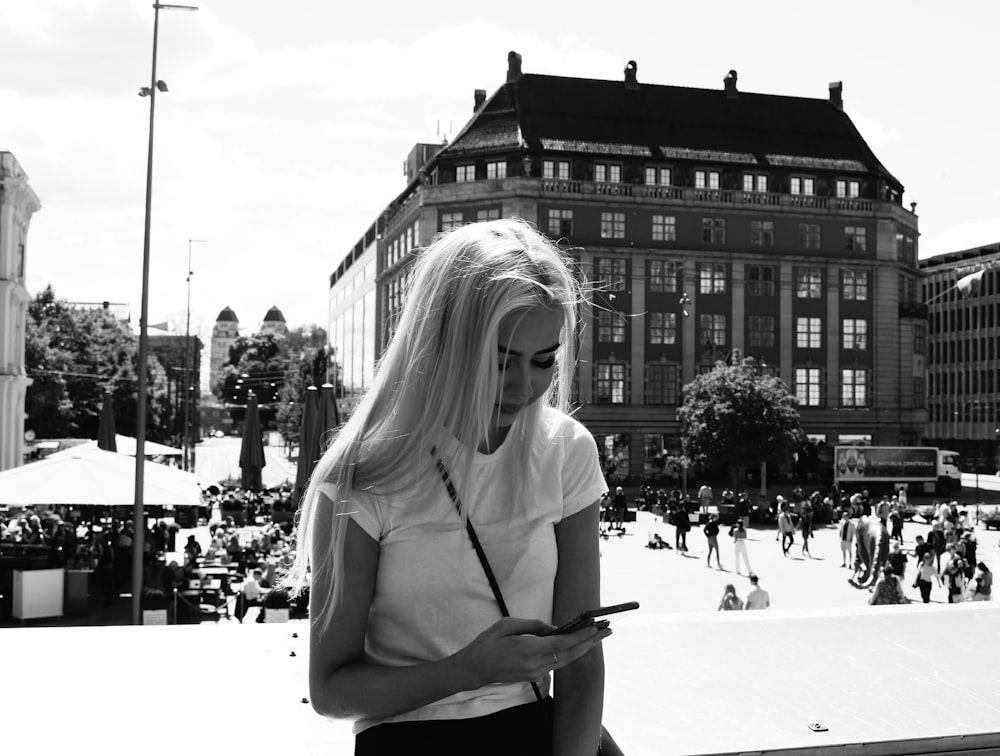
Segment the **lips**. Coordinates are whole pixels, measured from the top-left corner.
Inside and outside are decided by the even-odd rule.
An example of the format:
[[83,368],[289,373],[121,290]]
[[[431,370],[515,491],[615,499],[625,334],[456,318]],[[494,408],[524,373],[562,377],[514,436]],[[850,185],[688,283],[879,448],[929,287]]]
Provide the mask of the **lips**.
[[508,405],[502,404],[496,406],[500,414],[505,414],[510,415],[519,413],[523,409],[523,405]]

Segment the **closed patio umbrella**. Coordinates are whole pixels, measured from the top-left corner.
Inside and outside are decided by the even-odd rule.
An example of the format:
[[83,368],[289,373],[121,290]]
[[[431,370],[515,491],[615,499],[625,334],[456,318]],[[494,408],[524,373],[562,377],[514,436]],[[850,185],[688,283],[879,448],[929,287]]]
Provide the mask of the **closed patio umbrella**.
[[107,391],[104,395],[97,434],[97,447],[106,451],[116,452],[117,450],[114,408],[111,391]]
[[318,436],[318,449],[317,460],[331,443],[334,431],[340,426],[341,421],[336,401],[334,385],[325,382],[320,389],[319,396],[319,406],[317,414],[318,422],[317,432]]
[[319,403],[318,399],[319,391],[315,386],[309,386],[306,391],[306,395],[303,409],[300,433],[298,458],[293,502],[299,502],[315,464],[317,457],[315,451],[318,447],[318,433],[317,416]]
[[264,455],[263,444],[257,398],[255,394],[250,393],[248,398],[242,436],[242,442],[239,463],[241,470],[241,485],[244,489],[258,491],[262,488],[262,470],[266,463]]

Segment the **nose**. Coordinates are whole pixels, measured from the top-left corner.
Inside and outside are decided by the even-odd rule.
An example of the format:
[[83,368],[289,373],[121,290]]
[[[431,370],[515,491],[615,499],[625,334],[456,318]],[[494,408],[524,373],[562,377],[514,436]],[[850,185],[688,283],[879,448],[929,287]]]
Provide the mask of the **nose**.
[[515,400],[530,397],[531,391],[530,368],[525,364],[519,364],[516,362],[506,369],[504,379],[504,396],[505,400]]

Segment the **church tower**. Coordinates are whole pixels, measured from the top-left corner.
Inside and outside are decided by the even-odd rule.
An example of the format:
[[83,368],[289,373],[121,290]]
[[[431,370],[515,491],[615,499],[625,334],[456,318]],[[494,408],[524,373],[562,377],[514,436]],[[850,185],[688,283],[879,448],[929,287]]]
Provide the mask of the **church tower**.
[[283,315],[277,306],[272,306],[265,316],[260,328],[260,333],[268,332],[272,332],[278,335],[287,336],[288,330],[285,319]]
[[234,311],[228,305],[219,314],[213,328],[211,341],[209,390],[213,391],[220,376],[222,367],[229,360],[229,352],[239,335],[239,321]]

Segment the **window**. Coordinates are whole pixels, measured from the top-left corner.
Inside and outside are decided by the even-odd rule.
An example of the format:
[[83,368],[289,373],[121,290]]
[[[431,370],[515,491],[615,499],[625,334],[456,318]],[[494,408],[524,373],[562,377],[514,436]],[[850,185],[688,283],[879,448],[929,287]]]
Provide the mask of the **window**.
[[867,350],[867,320],[863,319],[844,319],[842,324],[843,342],[843,348],[846,350]]
[[842,269],[842,291],[844,300],[867,301],[868,297],[868,272],[862,270]]
[[760,316],[750,315],[748,321],[749,330],[748,337],[748,342],[750,347],[773,347],[775,343],[774,324],[774,316]]
[[647,260],[647,279],[649,291],[660,293],[677,293],[677,282],[682,270],[680,263],[658,260]]
[[625,278],[627,274],[627,261],[624,259],[608,258],[597,258],[598,278],[598,283],[601,291],[623,291],[625,288]]
[[569,161],[563,161],[543,160],[543,179],[553,179],[564,180],[569,179]]
[[442,213],[441,218],[441,230],[446,231],[463,225],[463,214],[460,212],[456,212],[452,213]]
[[866,228],[858,226],[845,226],[845,249],[853,251],[866,251]]
[[774,224],[770,221],[751,221],[751,246],[764,247],[772,247],[774,240]]
[[650,363],[646,365],[645,400],[646,404],[665,404],[672,405],[677,404],[678,392],[678,378],[679,370],[676,364]]
[[720,173],[717,171],[695,170],[695,188],[702,189],[718,189],[720,186]]
[[846,407],[867,407],[867,369],[841,369],[841,406]]
[[673,312],[649,312],[647,316],[648,330],[649,335],[647,340],[652,344],[675,344],[677,340],[677,314]]
[[913,326],[913,353],[919,355],[926,355],[927,345],[927,328],[922,324],[917,324]]
[[600,234],[601,238],[608,238],[623,239],[625,236],[625,214],[621,213],[601,212]]
[[822,298],[822,272],[820,268],[796,268],[796,297],[818,299]]
[[726,346],[727,342],[727,319],[725,315],[717,314],[699,314],[699,343],[717,348]]
[[860,182],[856,180],[837,180],[835,190],[837,198],[858,198],[860,195]]
[[815,193],[815,179],[810,177],[792,176],[790,182],[790,193],[793,195],[798,195],[813,196]]
[[500,215],[499,209],[489,209],[485,210],[477,210],[477,221],[486,221],[499,219]]
[[573,233],[573,210],[563,209],[549,209],[548,214],[548,234],[552,237],[556,238],[571,237]]
[[645,170],[645,183],[649,185],[670,186],[672,181],[672,172],[670,168],[663,168],[647,167]]
[[759,174],[743,174],[743,191],[748,192],[767,192],[767,176]]
[[800,348],[821,348],[822,344],[822,323],[821,318],[809,317],[800,317],[796,319],[796,346]]
[[652,241],[676,241],[676,216],[656,215],[652,215]]
[[747,294],[751,296],[773,296],[775,292],[775,266],[749,265],[746,269],[746,282]]
[[617,311],[601,310],[598,313],[598,343],[624,343],[625,339],[625,325],[624,316]]
[[486,173],[487,179],[500,179],[506,177],[507,169],[507,165],[505,161],[493,161],[486,164],[487,174]]
[[820,226],[817,224],[799,224],[800,245],[806,249],[820,249],[821,243]]
[[625,404],[627,397],[627,380],[628,366],[624,363],[597,363],[595,367],[594,386],[594,401],[598,404]]
[[715,244],[725,244],[725,219],[711,218],[702,218],[703,229],[702,236],[704,242]]
[[915,237],[911,234],[905,234],[901,232],[896,232],[897,256],[897,260],[916,264],[916,242]]
[[821,370],[817,368],[796,368],[794,381],[795,385],[795,394],[800,406],[821,406]]
[[621,183],[621,165],[600,163],[595,163],[594,178],[595,182],[616,183]]
[[699,294],[726,294],[726,273],[727,271],[725,263],[699,263],[698,269],[699,273]]
[[465,165],[458,165],[456,168],[456,182],[462,183],[475,181],[475,167],[472,163]]

